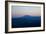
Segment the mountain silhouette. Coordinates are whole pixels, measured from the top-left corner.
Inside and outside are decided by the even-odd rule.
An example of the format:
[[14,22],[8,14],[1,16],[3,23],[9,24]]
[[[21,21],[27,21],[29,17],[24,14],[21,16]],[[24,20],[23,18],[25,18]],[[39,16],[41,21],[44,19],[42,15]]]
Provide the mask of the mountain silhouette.
[[24,27],[39,27],[41,24],[41,16],[36,16],[24,15],[24,16],[17,18],[12,18],[12,28]]
[[30,17],[30,15],[24,15],[24,17]]

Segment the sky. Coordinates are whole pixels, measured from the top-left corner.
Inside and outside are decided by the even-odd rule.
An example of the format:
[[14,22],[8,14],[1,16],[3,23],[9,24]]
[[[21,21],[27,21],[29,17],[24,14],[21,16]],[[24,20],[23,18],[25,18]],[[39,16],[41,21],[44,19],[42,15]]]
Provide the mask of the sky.
[[36,16],[41,16],[41,7],[37,6],[39,7],[35,6],[12,6],[12,17],[20,17],[25,15]]

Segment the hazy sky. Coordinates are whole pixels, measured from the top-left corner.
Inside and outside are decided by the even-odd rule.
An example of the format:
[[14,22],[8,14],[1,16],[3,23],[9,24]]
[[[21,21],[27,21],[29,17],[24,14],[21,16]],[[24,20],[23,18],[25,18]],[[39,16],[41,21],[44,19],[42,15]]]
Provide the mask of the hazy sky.
[[41,16],[41,7],[33,6],[12,6],[12,16],[15,17],[20,17],[25,15],[36,16]]

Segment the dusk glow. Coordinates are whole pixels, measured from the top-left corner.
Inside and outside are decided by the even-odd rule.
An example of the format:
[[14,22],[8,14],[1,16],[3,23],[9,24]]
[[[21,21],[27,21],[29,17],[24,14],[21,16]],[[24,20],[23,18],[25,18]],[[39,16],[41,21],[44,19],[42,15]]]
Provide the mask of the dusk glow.
[[25,15],[36,16],[41,16],[41,7],[37,6],[39,7],[35,6],[12,6],[12,16],[15,17],[20,17]]

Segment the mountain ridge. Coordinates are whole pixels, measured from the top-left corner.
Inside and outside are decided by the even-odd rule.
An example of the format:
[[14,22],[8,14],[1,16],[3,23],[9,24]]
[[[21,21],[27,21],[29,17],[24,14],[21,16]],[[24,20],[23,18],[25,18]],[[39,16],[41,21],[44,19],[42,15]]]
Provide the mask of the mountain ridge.
[[40,16],[36,16],[24,15],[25,16],[17,17],[13,17],[11,18],[16,18],[27,17],[42,17]]
[[36,16],[38,17],[34,16],[36,17],[27,15],[25,16],[24,16],[17,18],[12,18],[12,26],[13,28],[20,27],[39,27],[41,24],[41,16]]

